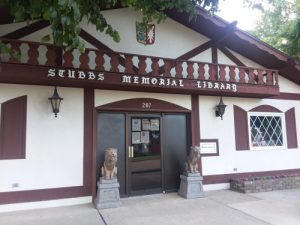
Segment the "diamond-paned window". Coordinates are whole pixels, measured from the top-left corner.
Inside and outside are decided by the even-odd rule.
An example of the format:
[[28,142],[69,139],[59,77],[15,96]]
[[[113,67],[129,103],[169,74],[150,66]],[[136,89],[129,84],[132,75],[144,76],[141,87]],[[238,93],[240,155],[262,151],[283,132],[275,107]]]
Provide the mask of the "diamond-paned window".
[[249,134],[249,138],[251,149],[267,149],[285,147],[285,133],[283,128],[285,128],[284,121],[284,117],[282,113],[266,113],[248,112]]

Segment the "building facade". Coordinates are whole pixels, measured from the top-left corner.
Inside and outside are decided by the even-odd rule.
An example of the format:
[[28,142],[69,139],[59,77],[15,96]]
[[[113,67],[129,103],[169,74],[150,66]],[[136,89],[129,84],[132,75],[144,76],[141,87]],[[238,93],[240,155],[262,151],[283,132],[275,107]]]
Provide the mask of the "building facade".
[[[300,151],[298,146],[300,125],[298,116],[300,112],[300,65],[284,54],[235,27],[236,23],[228,23],[217,17],[211,17],[199,8],[197,19],[189,22],[188,16],[171,10],[167,12],[168,17],[164,23],[150,25],[145,31],[138,26],[142,16],[128,7],[104,11],[105,18],[120,32],[121,42],[116,44],[110,37],[96,31],[94,26],[82,20],[80,36],[87,46],[86,52],[66,51],[51,44],[46,44],[39,42],[45,34],[50,34],[50,28],[46,21],[34,21],[30,26],[1,19],[0,30],[0,41],[21,52],[21,59],[16,59],[5,53],[0,53],[0,105],[1,109],[0,138],[0,211],[14,210],[23,208],[91,202],[96,194],[96,185],[104,158],[104,149],[111,147],[118,149],[118,175],[121,196],[174,191],[179,188],[179,176],[183,169],[186,156],[191,146],[201,145],[200,171],[204,178],[204,190],[228,188],[230,178],[239,177],[290,174],[300,172]],[[53,115],[49,99],[55,86],[63,99],[57,117]],[[216,116],[216,109],[221,97],[227,106],[222,119]]]

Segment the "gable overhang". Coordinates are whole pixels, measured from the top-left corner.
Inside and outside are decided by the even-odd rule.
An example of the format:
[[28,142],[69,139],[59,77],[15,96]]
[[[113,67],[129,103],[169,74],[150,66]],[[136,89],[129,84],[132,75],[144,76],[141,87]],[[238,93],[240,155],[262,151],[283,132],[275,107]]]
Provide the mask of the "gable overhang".
[[300,64],[298,62],[282,52],[263,42],[247,32],[243,31],[236,27],[233,27],[236,23],[229,23],[217,16],[211,16],[204,10],[198,7],[197,12],[197,17],[191,20],[189,20],[188,14],[179,12],[173,9],[165,11],[168,17],[186,26],[195,31],[204,35],[213,40],[218,40],[213,44],[217,47],[225,47],[230,49],[263,66],[269,69],[274,69],[278,70],[280,75],[300,85]]

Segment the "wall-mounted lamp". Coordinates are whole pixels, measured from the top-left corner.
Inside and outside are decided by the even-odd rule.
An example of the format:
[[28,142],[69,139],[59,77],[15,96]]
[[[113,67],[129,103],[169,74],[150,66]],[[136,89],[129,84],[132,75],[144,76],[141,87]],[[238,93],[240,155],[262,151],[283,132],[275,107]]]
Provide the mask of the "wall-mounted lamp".
[[61,100],[62,100],[64,99],[60,97],[57,91],[57,89],[55,86],[54,92],[52,96],[52,97],[47,98],[50,100],[53,112],[55,115],[56,118],[57,116],[57,114],[59,111]]
[[221,96],[219,104],[216,106],[216,112],[215,110],[216,116],[217,117],[221,117],[221,120],[223,120],[223,116],[225,112],[225,107],[226,109],[227,105],[225,105],[223,101],[222,96]]

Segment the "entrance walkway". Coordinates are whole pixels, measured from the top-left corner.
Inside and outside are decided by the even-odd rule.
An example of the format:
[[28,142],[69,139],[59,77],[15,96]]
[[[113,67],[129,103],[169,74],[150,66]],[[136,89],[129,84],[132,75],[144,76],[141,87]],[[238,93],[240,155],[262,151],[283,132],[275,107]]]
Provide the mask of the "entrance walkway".
[[123,206],[119,208],[100,210],[99,214],[91,204],[54,208],[23,211],[7,213],[0,213],[0,224],[3,225],[74,225],[268,225],[300,225],[300,189],[292,189],[290,190],[277,191],[251,194],[242,194],[227,190],[205,192],[206,196],[205,198],[187,200],[180,197],[175,193],[165,195],[161,194],[148,196],[127,198],[122,199]]

